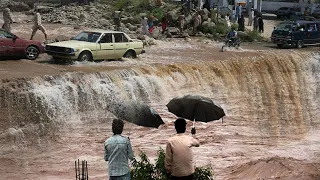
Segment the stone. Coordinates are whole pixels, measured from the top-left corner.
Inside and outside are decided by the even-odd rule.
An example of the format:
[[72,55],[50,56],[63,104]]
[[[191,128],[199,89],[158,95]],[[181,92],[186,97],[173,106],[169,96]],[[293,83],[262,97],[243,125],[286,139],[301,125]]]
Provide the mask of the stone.
[[190,37],[188,33],[184,32],[185,33],[182,33],[181,37],[186,38],[186,37]]
[[132,17],[123,17],[125,18],[121,18],[122,23],[128,24],[127,23],[135,24],[136,22],[135,23],[136,20]]
[[143,34],[142,28],[137,28],[136,33],[139,34]]
[[166,34],[167,39],[168,38],[172,38],[172,34],[168,31]]
[[130,24],[131,25],[127,26],[130,31],[135,31],[139,28],[138,27]]
[[156,45],[155,39],[151,38],[150,38],[146,41],[148,45]]
[[99,20],[99,24],[102,26],[109,26],[110,24],[110,22],[106,19],[103,18]]
[[210,21],[205,21],[202,23],[202,27],[204,28],[211,29],[215,27],[215,23]]
[[53,7],[47,6],[37,5],[35,8],[35,10],[42,14],[49,13],[51,13],[53,11]]
[[147,14],[145,13],[140,13],[139,16],[140,18],[145,17],[147,17]]
[[155,39],[158,39],[161,33],[159,29],[154,29],[152,33],[151,32],[151,37]]
[[28,6],[28,5],[23,2],[21,2],[9,1],[8,5],[11,6],[10,9],[11,12],[19,12],[28,11],[32,9]]
[[80,19],[75,15],[70,15],[69,18],[73,21]]
[[240,39],[244,39],[248,38],[248,34],[246,32],[238,31],[237,30],[237,34]]
[[146,40],[146,37],[144,35],[140,34],[137,36],[137,39],[142,40]]
[[193,16],[189,15],[185,17],[185,26],[186,26],[190,25],[193,20],[192,21],[192,17]]
[[179,33],[179,29],[175,27],[168,27],[168,32],[172,35],[177,35]]

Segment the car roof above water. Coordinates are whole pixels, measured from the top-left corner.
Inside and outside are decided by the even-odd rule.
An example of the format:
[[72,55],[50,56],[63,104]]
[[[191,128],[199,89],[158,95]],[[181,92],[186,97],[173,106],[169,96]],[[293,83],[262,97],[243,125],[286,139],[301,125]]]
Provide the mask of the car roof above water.
[[89,30],[84,30],[84,32],[88,32],[103,33],[124,33],[120,31],[107,30],[97,29],[87,29]]
[[297,21],[284,21],[279,24],[297,24],[301,25],[305,24],[316,23],[320,24],[320,21],[319,20],[315,21],[300,20],[295,20]]

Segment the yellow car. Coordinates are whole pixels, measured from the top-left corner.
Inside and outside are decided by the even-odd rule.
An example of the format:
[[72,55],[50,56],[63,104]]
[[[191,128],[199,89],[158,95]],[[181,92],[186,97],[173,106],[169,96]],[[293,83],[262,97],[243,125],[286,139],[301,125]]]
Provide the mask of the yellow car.
[[45,52],[50,55],[55,59],[68,59],[82,61],[89,61],[107,59],[116,59],[124,57],[133,58],[137,57],[137,55],[144,53],[143,46],[144,48],[143,42],[139,40],[131,39],[126,33],[116,31],[96,30],[90,31],[84,31],[68,41],[64,41],[47,44],[45,48]]

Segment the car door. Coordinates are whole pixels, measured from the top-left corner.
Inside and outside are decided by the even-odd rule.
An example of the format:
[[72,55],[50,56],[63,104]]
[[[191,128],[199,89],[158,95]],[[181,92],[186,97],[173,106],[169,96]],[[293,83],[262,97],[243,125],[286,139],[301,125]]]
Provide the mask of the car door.
[[305,42],[303,43],[308,44],[315,44],[316,42],[317,37],[318,33],[316,29],[317,28],[315,23],[311,23],[307,24],[307,25]]
[[316,26],[315,33],[314,37],[315,35],[315,44],[320,44],[320,23],[317,23]]
[[4,39],[6,37],[1,36],[1,31],[0,33],[0,56],[5,56],[7,52],[7,47],[5,46]]
[[10,33],[2,30],[0,30],[0,37],[3,37],[2,40],[3,45],[6,50],[6,56],[21,56],[25,55],[25,53],[27,42],[26,40],[18,38],[18,37],[13,34]]
[[115,49],[113,35],[112,33],[104,33],[101,38],[97,44],[97,59],[114,59],[115,57]]
[[12,46],[13,40],[13,35],[3,30],[0,30],[0,56],[12,56],[11,49],[10,45],[11,46]]
[[122,33],[114,33],[115,45],[115,54],[116,58],[120,58],[123,57],[123,56],[130,47],[130,44],[128,38]]

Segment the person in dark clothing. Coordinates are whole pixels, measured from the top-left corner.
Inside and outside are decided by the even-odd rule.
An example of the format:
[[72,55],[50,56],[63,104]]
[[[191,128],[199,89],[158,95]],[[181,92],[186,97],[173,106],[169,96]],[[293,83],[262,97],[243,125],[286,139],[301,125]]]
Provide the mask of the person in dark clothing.
[[161,21],[162,30],[162,34],[164,34],[164,33],[167,29],[169,21],[168,23],[168,15],[167,14],[165,15],[164,16]]
[[244,26],[245,22],[244,15],[242,14],[238,20],[238,24],[239,26],[238,27],[238,31],[244,31],[245,27],[245,24]]
[[258,17],[256,14],[253,19],[253,30],[258,30]]
[[261,15],[260,17],[259,15],[258,20],[258,24],[259,32],[262,33],[264,32],[264,23]]

